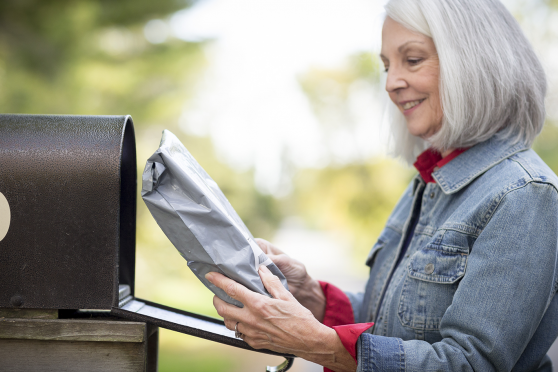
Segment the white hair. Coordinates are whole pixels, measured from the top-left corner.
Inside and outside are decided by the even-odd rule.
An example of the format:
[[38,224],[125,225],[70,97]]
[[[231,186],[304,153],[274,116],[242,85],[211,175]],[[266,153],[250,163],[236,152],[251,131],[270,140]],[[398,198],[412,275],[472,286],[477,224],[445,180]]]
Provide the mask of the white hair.
[[536,136],[540,133],[546,117],[544,102],[547,86],[546,77],[543,68],[532,47],[513,17],[499,0],[390,0],[385,7],[387,16],[410,30],[432,38],[437,50],[440,66],[440,94],[443,113],[442,128],[426,141],[412,135],[407,130],[405,118],[394,105],[390,103],[392,140],[392,154],[403,158],[412,164],[418,154],[429,146],[441,151],[449,149],[469,147],[486,140],[495,134],[531,145]]

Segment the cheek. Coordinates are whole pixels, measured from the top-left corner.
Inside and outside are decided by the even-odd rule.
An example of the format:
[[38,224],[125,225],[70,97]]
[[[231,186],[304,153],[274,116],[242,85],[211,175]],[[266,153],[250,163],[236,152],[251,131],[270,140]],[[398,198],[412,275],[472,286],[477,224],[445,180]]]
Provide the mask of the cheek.
[[431,97],[432,97],[431,104],[432,109],[436,119],[441,119],[443,115],[443,113],[441,99],[438,88],[437,86],[435,90],[432,94]]
[[429,92],[433,102],[431,103],[433,107],[440,108],[441,106],[440,102],[439,85],[439,76],[438,69],[433,68],[427,76],[425,80],[425,87]]
[[429,98],[429,106],[432,111],[432,114],[439,118],[442,112],[441,98],[439,92],[439,82],[437,74],[426,75],[422,82],[421,87],[421,91],[428,94]]
[[399,108],[398,104],[397,103],[397,94],[394,92],[390,92],[389,95],[391,101]]

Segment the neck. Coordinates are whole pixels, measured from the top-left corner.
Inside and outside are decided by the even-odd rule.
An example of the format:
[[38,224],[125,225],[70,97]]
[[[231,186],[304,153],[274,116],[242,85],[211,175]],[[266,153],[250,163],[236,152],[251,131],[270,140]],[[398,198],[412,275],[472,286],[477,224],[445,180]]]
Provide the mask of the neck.
[[442,158],[444,158],[448,155],[452,153],[455,149],[448,149],[442,152],[441,153]]

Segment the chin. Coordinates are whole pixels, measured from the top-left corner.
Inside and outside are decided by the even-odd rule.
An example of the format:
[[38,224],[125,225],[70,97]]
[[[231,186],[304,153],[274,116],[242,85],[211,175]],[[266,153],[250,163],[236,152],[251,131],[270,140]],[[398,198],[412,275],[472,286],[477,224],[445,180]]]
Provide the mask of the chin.
[[432,125],[427,125],[418,123],[414,124],[407,123],[407,127],[410,134],[414,136],[422,138],[424,140],[426,140],[436,133],[437,133],[440,127],[440,126],[437,125],[434,129]]
[[409,132],[411,135],[425,139],[425,137],[430,137],[429,130],[424,128],[419,128],[412,126],[408,125],[407,127]]

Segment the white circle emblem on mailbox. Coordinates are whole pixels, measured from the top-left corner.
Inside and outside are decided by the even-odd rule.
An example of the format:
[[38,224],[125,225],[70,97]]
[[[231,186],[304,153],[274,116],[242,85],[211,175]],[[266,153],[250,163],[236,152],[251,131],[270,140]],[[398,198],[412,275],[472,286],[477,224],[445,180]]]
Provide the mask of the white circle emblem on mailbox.
[[10,208],[7,200],[4,195],[0,191],[0,241],[3,240],[7,233],[10,225],[11,215]]

